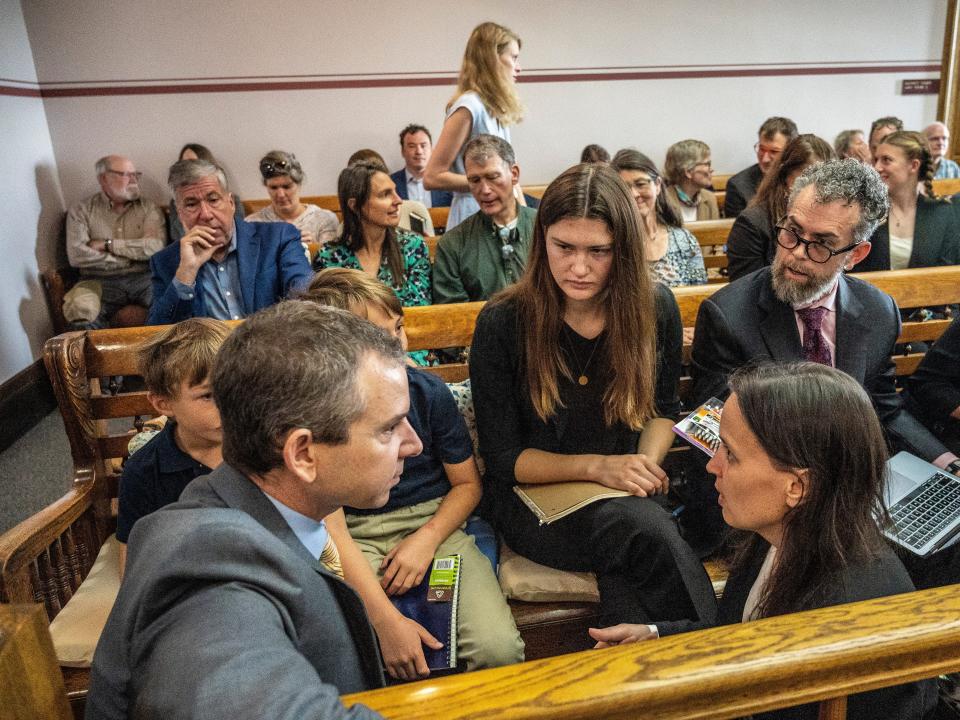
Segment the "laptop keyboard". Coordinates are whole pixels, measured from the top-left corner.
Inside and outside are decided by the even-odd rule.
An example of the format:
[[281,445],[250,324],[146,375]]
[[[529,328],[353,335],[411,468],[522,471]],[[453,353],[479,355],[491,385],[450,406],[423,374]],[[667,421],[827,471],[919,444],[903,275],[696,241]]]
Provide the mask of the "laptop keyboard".
[[889,509],[900,541],[918,550],[960,515],[960,480],[942,473],[936,473],[913,492],[906,496]]

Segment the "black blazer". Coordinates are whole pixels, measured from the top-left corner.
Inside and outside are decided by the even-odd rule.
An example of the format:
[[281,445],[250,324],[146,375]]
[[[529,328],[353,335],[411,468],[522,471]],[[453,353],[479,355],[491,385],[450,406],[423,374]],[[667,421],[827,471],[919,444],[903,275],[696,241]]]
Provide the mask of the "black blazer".
[[727,182],[724,203],[724,216],[728,218],[736,217],[743,212],[755,194],[763,177],[763,173],[758,164],[754,164],[731,177]]
[[[879,557],[870,562],[847,567],[835,587],[835,592],[817,607],[828,607],[914,591],[914,587],[903,565],[891,549],[884,546]],[[937,702],[937,687],[935,680],[927,680],[849,696],[847,718],[851,720],[921,720],[931,713]],[[758,576],[769,547],[765,541],[759,540],[746,560],[730,574],[719,603],[717,625],[731,625],[740,623],[749,593]],[[818,716],[818,704],[808,704],[754,715],[754,720],[815,720]],[[675,623],[657,623],[661,636],[703,627],[693,624],[679,622]]]
[[[722,288],[700,304],[692,350],[692,374],[694,385],[694,401],[698,404],[713,396],[725,398],[728,392],[727,379],[732,371],[752,360],[794,361],[803,359],[801,341],[792,307],[776,298],[772,289],[769,268],[762,268]],[[948,450],[930,432],[904,409],[895,385],[895,366],[890,357],[900,330],[900,316],[895,300],[870,284],[856,278],[840,275],[837,298],[836,351],[835,366],[861,383],[870,396],[894,448],[907,450],[927,460],[933,460]]]
[[765,266],[771,265],[777,248],[774,236],[774,231],[765,208],[754,205],[743,211],[737,218],[730,231],[727,242],[728,270],[729,279],[733,281]]
[[[912,253],[908,264],[908,268],[931,267],[960,264],[960,205],[944,201],[932,199],[918,195]],[[889,223],[884,221],[876,230],[870,239],[872,246],[869,255],[855,267],[854,272],[890,270]]]

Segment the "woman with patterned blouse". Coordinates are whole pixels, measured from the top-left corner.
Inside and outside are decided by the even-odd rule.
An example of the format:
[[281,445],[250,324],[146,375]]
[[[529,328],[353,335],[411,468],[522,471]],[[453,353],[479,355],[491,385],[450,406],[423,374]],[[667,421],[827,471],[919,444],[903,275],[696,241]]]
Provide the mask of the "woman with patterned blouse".
[[677,286],[703,284],[707,283],[707,275],[699,243],[690,232],[683,228],[683,219],[678,209],[668,202],[660,172],[651,159],[634,149],[624,149],[617,152],[611,162],[611,166],[630,189],[635,200],[645,231],[645,254],[653,279],[670,287]]
[[427,247],[420,235],[398,229],[401,200],[389,175],[372,164],[359,163],[343,169],[338,180],[338,196],[343,218],[343,228],[341,237],[324,247],[314,263],[315,271],[327,267],[344,267],[362,270],[392,288],[404,306],[431,305],[432,294],[431,269]]

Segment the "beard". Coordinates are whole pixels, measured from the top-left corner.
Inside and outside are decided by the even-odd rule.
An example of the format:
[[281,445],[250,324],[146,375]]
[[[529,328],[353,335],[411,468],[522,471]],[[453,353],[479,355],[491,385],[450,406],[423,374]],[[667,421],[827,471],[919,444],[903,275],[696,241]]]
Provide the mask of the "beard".
[[119,194],[125,201],[134,201],[139,199],[141,195],[141,191],[139,185],[135,183],[127,185]]
[[800,274],[804,271],[793,267],[789,261],[784,261],[779,257],[775,257],[772,266],[771,278],[774,294],[780,301],[790,305],[802,305],[822,297],[829,291],[843,270],[842,265],[837,268],[836,272],[826,277],[815,277],[807,275],[805,281],[796,281],[787,278],[784,271],[788,268]]

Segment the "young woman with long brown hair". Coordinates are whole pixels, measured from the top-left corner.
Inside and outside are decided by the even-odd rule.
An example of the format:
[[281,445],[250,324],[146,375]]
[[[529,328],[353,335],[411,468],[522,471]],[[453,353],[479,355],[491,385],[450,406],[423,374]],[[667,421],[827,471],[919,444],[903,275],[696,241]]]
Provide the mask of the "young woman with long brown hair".
[[[672,441],[672,415],[679,411],[678,386],[682,330],[678,307],[669,289],[651,281],[644,257],[644,233],[631,193],[611,167],[583,163],[564,172],[547,188],[538,212],[528,266],[522,279],[493,299],[478,317],[469,362],[481,452],[485,464],[485,513],[514,551],[540,563],[566,570],[595,572],[600,590],[601,616],[608,622],[640,622],[665,615],[673,619],[712,619],[716,608],[713,590],[700,562],[680,536],[664,500],[669,480],[659,465]],[[587,480],[630,494],[596,502],[552,523],[543,526],[512,490],[517,483],[554,483]]]

